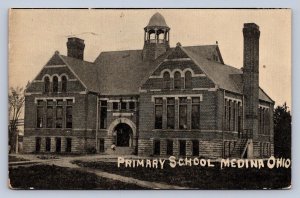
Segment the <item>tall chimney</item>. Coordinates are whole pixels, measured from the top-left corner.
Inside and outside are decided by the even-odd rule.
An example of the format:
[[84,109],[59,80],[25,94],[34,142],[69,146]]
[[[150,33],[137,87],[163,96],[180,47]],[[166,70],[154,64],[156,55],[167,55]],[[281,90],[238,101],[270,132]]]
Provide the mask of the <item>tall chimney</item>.
[[69,39],[68,37],[67,48],[67,55],[74,58],[83,60],[85,44],[84,45],[84,40],[81,39],[76,37],[70,37]]
[[243,75],[243,90],[245,98],[245,117],[244,128],[249,132],[253,139],[256,139],[258,134],[258,118],[259,96],[259,39],[260,35],[259,26],[254,23],[245,23],[243,28],[244,42],[244,52]]

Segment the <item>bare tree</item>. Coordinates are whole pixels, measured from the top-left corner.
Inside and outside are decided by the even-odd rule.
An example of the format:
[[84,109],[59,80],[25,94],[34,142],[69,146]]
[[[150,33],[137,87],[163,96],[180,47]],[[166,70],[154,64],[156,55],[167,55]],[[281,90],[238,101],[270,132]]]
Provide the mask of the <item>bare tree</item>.
[[9,91],[9,110],[8,108],[9,114],[9,127],[8,125],[9,131],[9,137],[10,153],[16,152],[17,146],[18,131],[17,126],[20,114],[21,114],[22,108],[24,104],[25,99],[24,94],[24,88],[22,87],[15,87],[17,88],[11,87]]

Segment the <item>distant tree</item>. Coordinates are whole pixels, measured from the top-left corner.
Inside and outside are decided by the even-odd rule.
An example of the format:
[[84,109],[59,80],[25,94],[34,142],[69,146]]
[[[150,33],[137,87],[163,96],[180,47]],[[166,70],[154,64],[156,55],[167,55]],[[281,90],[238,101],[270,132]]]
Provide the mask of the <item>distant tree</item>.
[[291,114],[287,105],[285,103],[281,106],[277,106],[274,111],[274,152],[275,156],[280,157],[290,158],[291,156]]
[[9,133],[9,139],[10,153],[12,153],[16,152],[16,148],[18,135],[18,131],[17,126],[20,114],[21,114],[22,108],[24,104],[25,99],[24,94],[24,89],[21,87],[15,87],[17,88],[11,87],[9,91],[9,110],[8,108],[9,114],[9,127],[8,125]]

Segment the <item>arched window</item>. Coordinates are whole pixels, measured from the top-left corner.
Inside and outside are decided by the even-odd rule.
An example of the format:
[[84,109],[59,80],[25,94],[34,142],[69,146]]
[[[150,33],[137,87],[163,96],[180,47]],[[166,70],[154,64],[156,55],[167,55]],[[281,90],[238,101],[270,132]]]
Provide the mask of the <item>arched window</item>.
[[59,77],[55,76],[53,78],[53,92],[57,93],[58,91],[58,78]]
[[44,91],[45,93],[49,93],[50,91],[50,81],[49,77],[45,77],[44,80]]
[[181,89],[181,75],[179,71],[176,71],[174,75],[174,89]]
[[171,81],[169,72],[164,72],[163,77],[163,88],[166,89],[170,89],[171,87]]
[[62,76],[61,80],[62,92],[67,92],[67,80],[66,76]]
[[188,72],[185,72],[185,88],[187,89],[191,89],[192,87],[192,73],[190,71],[186,71]]

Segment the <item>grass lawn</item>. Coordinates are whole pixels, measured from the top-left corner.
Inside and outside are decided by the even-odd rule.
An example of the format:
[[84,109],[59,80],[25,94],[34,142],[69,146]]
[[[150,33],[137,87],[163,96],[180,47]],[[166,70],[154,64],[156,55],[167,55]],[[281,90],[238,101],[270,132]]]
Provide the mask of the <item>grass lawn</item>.
[[11,186],[16,189],[29,189],[32,187],[35,189],[108,189],[144,189],[142,187],[117,181],[96,176],[95,174],[83,172],[81,171],[68,168],[64,168],[56,166],[44,165],[34,165],[30,167],[9,168],[9,175]]
[[14,156],[9,155],[9,160],[8,158],[9,162],[14,162],[25,161],[29,161],[20,157]]
[[225,168],[221,170],[217,164],[215,167],[185,166],[172,168],[166,165],[164,169],[149,169],[140,167],[134,168],[117,167],[117,163],[107,162],[89,162],[76,161],[72,162],[82,166],[102,170],[108,172],[143,180],[152,181],[197,189],[258,189],[269,188],[276,189],[290,186],[291,176],[291,169],[279,168],[270,169],[266,168],[257,169],[251,168],[243,168],[239,169],[235,168]]

